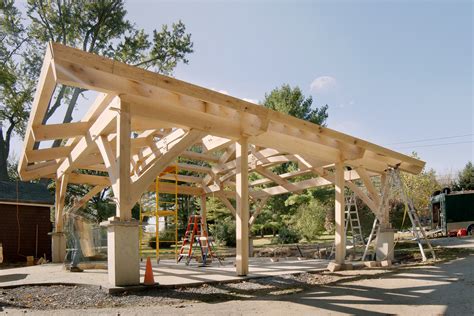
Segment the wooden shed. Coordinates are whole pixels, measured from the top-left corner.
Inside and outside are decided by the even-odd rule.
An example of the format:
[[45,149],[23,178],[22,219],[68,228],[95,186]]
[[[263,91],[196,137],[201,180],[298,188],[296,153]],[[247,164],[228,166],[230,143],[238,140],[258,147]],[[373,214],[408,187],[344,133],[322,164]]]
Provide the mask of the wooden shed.
[[0,242],[3,247],[3,262],[15,262],[26,261],[27,256],[41,257],[45,255],[49,261],[51,257],[51,238],[48,234],[52,231],[51,213],[51,209],[55,201],[45,185],[36,183],[0,181],[0,212],[1,216],[0,225]]

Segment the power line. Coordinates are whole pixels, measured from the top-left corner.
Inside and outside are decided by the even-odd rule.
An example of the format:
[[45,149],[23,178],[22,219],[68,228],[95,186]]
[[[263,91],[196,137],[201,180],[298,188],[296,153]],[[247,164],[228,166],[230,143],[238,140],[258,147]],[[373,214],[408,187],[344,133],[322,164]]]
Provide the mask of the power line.
[[461,144],[474,143],[474,141],[462,141],[464,142],[459,142],[441,143],[437,144],[421,145],[411,146],[401,147],[397,147],[397,149],[407,149],[425,147],[434,147],[448,145]]
[[435,138],[431,138],[423,139],[412,141],[408,141],[393,143],[392,143],[386,145],[391,145],[406,144],[411,143],[424,142],[438,140],[449,139],[465,137],[469,136],[473,136],[474,134],[470,133],[472,134],[457,135],[453,136],[448,136]]

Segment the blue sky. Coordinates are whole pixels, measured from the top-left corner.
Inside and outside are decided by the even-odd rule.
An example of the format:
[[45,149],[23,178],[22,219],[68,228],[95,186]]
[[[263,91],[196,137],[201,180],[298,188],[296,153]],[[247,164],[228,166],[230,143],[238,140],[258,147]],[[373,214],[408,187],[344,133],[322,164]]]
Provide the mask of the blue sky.
[[[473,61],[473,5],[471,1],[219,1],[145,1],[129,0],[126,5],[129,19],[150,32],[164,23],[171,23],[181,19],[192,34],[195,52],[189,56],[190,65],[179,65],[174,74],[178,78],[242,98],[258,101],[268,92],[284,83],[300,87],[306,95],[312,95],[316,106],[329,104],[329,127],[351,134],[405,153],[414,151],[441,175],[455,172],[474,158]],[[395,144],[432,138],[438,138],[431,141]],[[439,145],[454,142],[463,144]],[[461,135],[468,136],[439,139]]]
[[[244,98],[261,101],[267,92],[284,83],[300,87],[306,95],[312,95],[316,106],[329,104],[328,126],[406,153],[414,151],[441,175],[457,171],[474,158],[473,63],[473,6],[471,1],[237,1],[230,2],[216,1],[130,1],[126,4],[130,19],[149,31],[165,23],[182,20],[192,34],[195,51],[190,57],[190,65],[180,65],[175,72],[175,77]],[[404,144],[396,143],[455,136],[467,136]],[[471,142],[462,144],[438,145],[454,142]]]

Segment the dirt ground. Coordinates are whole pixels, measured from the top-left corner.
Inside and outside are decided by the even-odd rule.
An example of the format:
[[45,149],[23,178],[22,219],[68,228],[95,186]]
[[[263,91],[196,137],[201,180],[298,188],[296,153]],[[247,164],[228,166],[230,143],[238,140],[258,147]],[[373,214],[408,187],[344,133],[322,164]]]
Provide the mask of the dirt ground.
[[429,314],[474,314],[473,294],[474,290],[474,254],[469,251],[448,252],[450,260],[441,264],[410,267],[399,267],[387,270],[377,269],[354,270],[335,273],[307,273],[260,278],[242,282],[173,289],[156,289],[135,293],[126,293],[116,296],[106,294],[103,290],[89,286],[41,286],[0,289],[0,313],[14,314],[63,315],[104,314],[108,315],[187,314],[230,315],[253,314],[293,315],[328,314],[404,314],[408,313]]

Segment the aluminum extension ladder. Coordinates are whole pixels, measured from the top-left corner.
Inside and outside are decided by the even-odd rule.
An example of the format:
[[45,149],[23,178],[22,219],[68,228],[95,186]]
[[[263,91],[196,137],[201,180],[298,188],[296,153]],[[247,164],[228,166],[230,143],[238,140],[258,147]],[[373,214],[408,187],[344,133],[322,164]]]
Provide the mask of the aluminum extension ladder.
[[[364,247],[365,246],[359,214],[356,199],[355,193],[350,194],[352,195],[346,196],[345,201],[346,206],[345,211],[345,230],[346,244],[349,239],[347,234],[349,225],[350,227],[352,236],[351,241],[353,248],[354,255],[358,246]],[[329,260],[334,256],[335,250],[335,243],[333,243],[330,254],[328,258]]]
[[[412,224],[412,229],[411,231],[415,240],[416,240],[422,256],[422,260],[426,261],[427,259],[423,245],[423,241],[427,246],[433,259],[436,260],[435,253],[420,222],[418,214],[415,209],[412,201],[407,194],[401,179],[399,170],[396,168],[388,169],[388,181],[386,185],[389,185],[399,190],[402,199],[405,205],[405,210]],[[363,262],[368,254],[370,245],[373,240],[375,240],[380,228],[379,222],[377,218],[375,218],[372,229],[367,242],[362,259]],[[390,197],[389,194],[382,196],[382,201],[380,207],[382,209]]]

